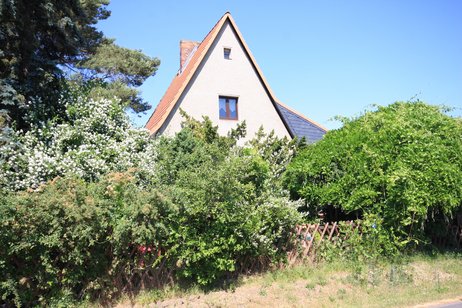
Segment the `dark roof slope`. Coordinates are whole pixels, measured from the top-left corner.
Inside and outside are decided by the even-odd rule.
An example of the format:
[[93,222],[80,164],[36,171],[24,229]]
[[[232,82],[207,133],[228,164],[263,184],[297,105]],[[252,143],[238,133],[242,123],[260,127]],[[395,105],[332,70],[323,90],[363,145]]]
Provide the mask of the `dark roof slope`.
[[305,137],[305,138],[308,143],[312,143],[316,142],[321,139],[322,139],[327,130],[323,128],[319,125],[292,110],[287,107],[277,103],[277,105],[281,114],[284,118],[293,136],[297,136],[299,138]]

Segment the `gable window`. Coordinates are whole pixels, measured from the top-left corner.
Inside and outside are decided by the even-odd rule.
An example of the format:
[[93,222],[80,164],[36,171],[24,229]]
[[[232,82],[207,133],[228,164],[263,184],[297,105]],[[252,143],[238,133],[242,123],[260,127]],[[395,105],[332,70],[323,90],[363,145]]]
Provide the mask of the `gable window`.
[[231,48],[224,48],[224,59],[226,59],[230,60],[231,58],[230,56],[231,52]]
[[233,120],[237,120],[238,118],[238,109],[237,98],[235,97],[230,97],[220,96],[219,99],[219,117],[220,119]]

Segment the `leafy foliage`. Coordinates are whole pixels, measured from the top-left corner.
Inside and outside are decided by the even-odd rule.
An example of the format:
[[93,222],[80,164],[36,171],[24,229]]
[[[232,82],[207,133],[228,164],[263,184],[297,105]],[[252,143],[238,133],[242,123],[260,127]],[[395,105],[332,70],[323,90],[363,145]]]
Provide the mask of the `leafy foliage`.
[[[172,139],[164,138],[159,142],[155,185],[172,197],[172,203],[178,206],[179,214],[175,231],[171,233],[171,252],[178,256],[178,272],[180,276],[193,279],[200,284],[207,285],[221,278],[227,273],[237,271],[236,266],[247,257],[255,258],[264,256],[274,261],[286,257],[281,248],[286,243],[291,229],[301,218],[297,211],[300,203],[289,200],[287,193],[274,188],[270,183],[275,184],[270,161],[258,153],[258,148],[242,148],[235,146],[237,140],[232,137],[237,132],[231,133],[228,137],[218,136],[217,129],[206,117],[202,123],[187,117],[183,130]],[[282,148],[281,141],[274,137],[274,147],[277,143]]]
[[460,119],[454,119],[444,114],[440,108],[427,105],[421,102],[398,102],[387,107],[380,107],[374,112],[367,112],[359,118],[346,120],[343,128],[327,133],[324,139],[302,151],[290,164],[285,175],[285,181],[293,195],[305,198],[308,211],[313,214],[324,206],[331,205],[339,208],[346,212],[357,212],[362,214],[368,225],[376,225],[390,242],[400,247],[409,243],[422,241],[425,227],[434,215],[440,214],[451,217],[462,204],[462,127]]
[[166,227],[169,215],[175,209],[167,202],[163,201],[159,192],[153,189],[141,189],[129,174],[111,174],[99,182],[88,183],[78,179],[57,179],[45,186],[42,192],[1,193],[0,198],[0,293],[1,302],[14,303],[18,306],[44,304],[67,297],[71,303],[74,299],[105,297],[123,289],[126,284],[133,283],[130,279],[130,272],[139,267],[136,252],[137,246],[164,242],[168,235]]
[[83,95],[71,95],[72,99],[63,103],[66,107],[66,115],[69,121],[52,120],[40,125],[34,126],[27,132],[17,131],[11,131],[7,142],[0,148],[0,186],[11,190],[36,189],[42,184],[58,176],[69,174],[88,180],[95,180],[109,172],[126,171],[132,168],[136,168],[140,177],[145,177],[154,172],[152,158],[155,154],[155,142],[144,129],[138,129],[132,128],[128,117],[125,113],[123,104],[117,99],[109,100],[105,99],[93,100]]
[[[207,118],[200,122],[187,117],[182,130],[173,138],[162,137],[157,143],[150,143],[140,130],[135,132],[141,148],[152,146],[152,151],[144,150],[139,153],[131,135],[121,107],[118,103],[103,100],[98,103],[73,102],[67,106],[67,111],[74,122],[47,126],[37,137],[24,138],[34,151],[71,158],[66,165],[45,160],[33,164],[12,158],[9,162],[18,162],[15,166],[22,168],[21,162],[30,170],[58,170],[55,166],[65,169],[68,164],[69,171],[32,191],[15,192],[4,189],[0,195],[0,293],[3,302],[24,305],[70,303],[83,298],[111,298],[122,290],[135,291],[150,281],[162,281],[159,275],[165,267],[170,269],[167,277],[173,280],[185,280],[203,285],[211,285],[246,268],[250,262],[263,258],[271,262],[284,261],[286,254],[284,249],[294,225],[303,218],[297,210],[301,203],[289,200],[288,192],[274,186],[280,185],[279,174],[283,168],[272,166],[275,160],[286,163],[293,153],[293,145],[262,133],[252,146],[242,147],[236,146],[237,138],[245,132],[244,124],[226,137],[217,135],[217,129]],[[107,169],[83,168],[83,164],[93,160],[101,161]],[[137,167],[123,173],[106,173],[115,170],[126,170],[130,162]],[[51,173],[35,173],[32,178],[51,177]],[[13,183],[19,174],[12,172],[7,175]],[[274,154],[263,150],[270,148],[277,150]],[[109,149],[113,156],[104,154]],[[153,250],[160,254],[153,257]]]
[[72,75],[70,79],[72,83],[83,84],[90,82],[98,85],[91,88],[90,96],[94,99],[102,98],[111,99],[116,97],[122,101],[125,107],[129,107],[136,112],[143,112],[152,107],[140,97],[139,92],[136,88],[142,85],[147,78],[154,75],[160,63],[159,59],[150,57],[146,55],[139,50],[134,50],[122,47],[114,43],[114,40],[105,39],[95,50],[92,54],[76,63],[75,68],[80,69],[79,73]]
[[154,74],[159,64],[159,59],[149,57],[136,50],[131,50],[117,46],[96,29],[96,23],[109,17],[110,13],[106,8],[110,0],[75,0],[69,1],[43,0],[0,0],[0,108],[2,121],[7,120],[10,126],[14,123],[18,128],[27,129],[33,124],[53,118],[65,116],[65,107],[62,103],[62,91],[67,88],[66,73],[75,72],[73,82],[79,81],[84,83],[95,79],[101,81],[102,86],[96,98],[120,96],[123,102],[137,111],[142,111],[150,107],[142,101],[134,87],[139,86],[145,79]]
[[85,52],[89,52],[102,41],[102,33],[96,30],[95,25],[98,20],[108,18],[109,12],[104,8],[109,2],[105,0],[79,1],[49,1],[2,0],[0,8],[0,17],[2,21],[0,27],[0,44],[1,48],[0,77],[1,108],[9,111],[9,115],[21,127],[25,127],[24,115],[32,110],[40,119],[49,118],[62,112],[62,106],[58,105],[56,99],[62,86],[62,73],[57,65],[74,61]]

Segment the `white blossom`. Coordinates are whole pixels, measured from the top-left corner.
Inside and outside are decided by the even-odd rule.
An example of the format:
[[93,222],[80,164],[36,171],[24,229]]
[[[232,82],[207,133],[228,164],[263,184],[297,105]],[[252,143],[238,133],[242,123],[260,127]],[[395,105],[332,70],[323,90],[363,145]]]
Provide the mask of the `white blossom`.
[[45,182],[57,176],[63,176],[67,174],[77,175],[87,180],[93,180],[110,171],[125,171],[131,169],[135,169],[146,177],[154,175],[155,142],[149,135],[147,130],[132,127],[129,119],[119,101],[106,99],[88,100],[80,97],[66,104],[66,112],[69,119],[68,123],[58,123],[54,121],[40,124],[25,133],[21,131],[12,132],[9,143],[0,147],[0,185],[11,190],[20,190],[30,188],[35,189]]

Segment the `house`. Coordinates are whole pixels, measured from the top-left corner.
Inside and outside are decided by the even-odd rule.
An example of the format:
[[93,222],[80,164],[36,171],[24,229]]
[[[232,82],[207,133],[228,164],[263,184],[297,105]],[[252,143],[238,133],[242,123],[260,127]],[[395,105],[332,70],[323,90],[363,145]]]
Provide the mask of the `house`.
[[248,47],[231,14],[226,12],[201,42],[187,41],[180,41],[180,69],[145,126],[152,135],[173,135],[181,129],[182,116],[180,114],[180,108],[193,118],[200,119],[204,116],[208,116],[218,127],[219,134],[225,134],[239,122],[246,121],[248,139],[252,138],[262,125],[267,132],[273,130],[278,137],[305,137],[308,142],[314,142],[322,138],[327,130],[320,125],[278,101],[269,86]]

